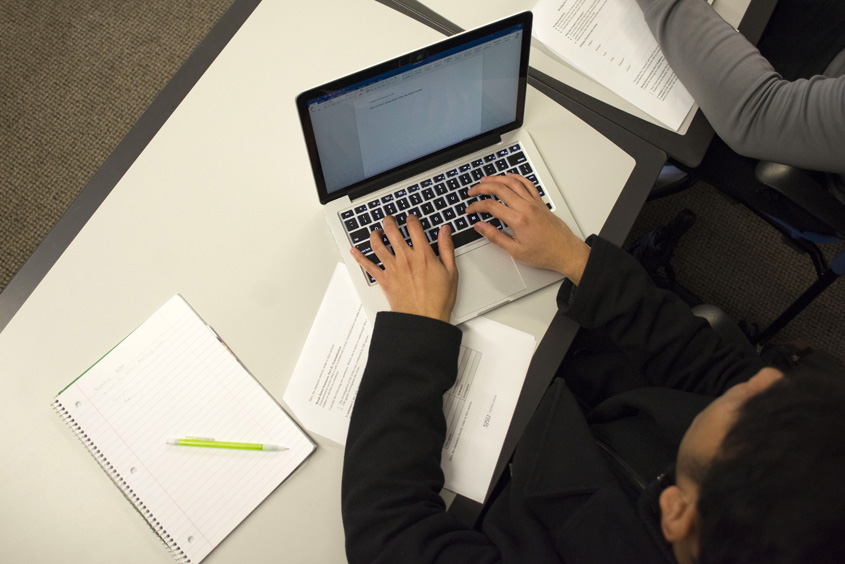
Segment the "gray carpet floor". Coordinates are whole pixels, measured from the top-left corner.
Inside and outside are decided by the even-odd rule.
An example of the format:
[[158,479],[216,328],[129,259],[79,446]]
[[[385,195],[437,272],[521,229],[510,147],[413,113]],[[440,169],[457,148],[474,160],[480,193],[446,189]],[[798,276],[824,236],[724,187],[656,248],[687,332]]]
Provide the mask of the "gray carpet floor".
[[[743,206],[736,204],[708,185],[699,182],[686,191],[648,203],[644,207],[628,239],[629,243],[651,228],[669,223],[684,207],[696,213],[696,222],[682,238],[672,262],[679,282],[703,301],[720,306],[731,317],[764,327],[772,321],[815,280],[815,270],[809,257],[798,253],[782,242],[780,233]],[[803,342],[828,353],[845,365],[845,280],[838,280],[773,338],[776,343]],[[844,244],[828,245],[825,250],[828,257],[845,248]]]
[[[232,0],[185,0],[181,2],[89,0],[4,0],[0,5],[0,229],[0,291],[11,280],[79,192],[229,5]],[[735,319],[766,325],[814,280],[811,262],[782,244],[777,233],[743,207],[731,203],[710,187],[699,183],[687,191],[646,205],[628,240],[669,221],[684,207],[695,211],[698,220],[681,241],[673,263],[681,283],[705,301],[719,305]],[[838,281],[778,335],[776,341],[803,340],[845,362],[845,281]]]

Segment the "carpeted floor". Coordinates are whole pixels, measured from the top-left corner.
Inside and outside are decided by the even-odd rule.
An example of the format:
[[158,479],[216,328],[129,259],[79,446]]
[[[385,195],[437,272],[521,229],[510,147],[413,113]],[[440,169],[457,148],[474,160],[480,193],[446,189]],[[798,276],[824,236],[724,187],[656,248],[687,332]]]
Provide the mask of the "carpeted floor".
[[[696,221],[682,238],[672,263],[680,283],[703,301],[718,305],[734,319],[758,324],[762,328],[772,321],[804,290],[815,280],[815,271],[809,258],[796,252],[782,242],[780,233],[742,206],[734,203],[706,184],[698,183],[686,191],[646,204],[628,239],[629,243],[651,228],[667,224],[685,207],[696,213]],[[812,303],[775,337],[774,342],[807,341],[815,348],[823,350],[845,363],[845,280],[838,280]],[[845,245],[831,245],[827,257]]]
[[4,288],[83,187],[229,5],[231,0],[142,1],[138,0],[3,0],[0,6],[0,188],[0,289]]
[[[232,0],[187,0],[182,2],[89,0],[4,0],[0,5],[0,229],[0,290],[5,287],[86,183],[224,11]],[[669,222],[685,206],[696,213],[697,221],[681,241],[673,263],[681,283],[705,301],[719,305],[735,318],[766,325],[814,279],[810,261],[781,244],[777,233],[741,206],[733,205],[708,186],[700,184],[682,193],[646,205],[629,241],[650,228]],[[838,281],[777,336],[778,341],[803,339],[845,362],[845,281]]]

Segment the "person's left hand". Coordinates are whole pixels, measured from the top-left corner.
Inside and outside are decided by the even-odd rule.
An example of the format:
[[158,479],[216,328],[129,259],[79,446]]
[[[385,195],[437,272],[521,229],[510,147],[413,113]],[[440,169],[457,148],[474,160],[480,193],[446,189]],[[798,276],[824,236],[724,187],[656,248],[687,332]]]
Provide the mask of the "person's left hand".
[[[438,237],[439,260],[430,246],[419,220],[414,215],[408,215],[407,227],[413,246],[407,244],[393,218],[389,216],[383,219],[384,231],[378,230],[370,234],[370,246],[384,266],[384,271],[368,259],[356,247],[351,249],[352,255],[362,268],[373,277],[383,290],[393,311],[424,316],[449,322],[456,298],[458,273],[455,263],[454,248],[448,226],[440,230]],[[382,233],[386,236],[394,251],[390,252],[383,242]]]

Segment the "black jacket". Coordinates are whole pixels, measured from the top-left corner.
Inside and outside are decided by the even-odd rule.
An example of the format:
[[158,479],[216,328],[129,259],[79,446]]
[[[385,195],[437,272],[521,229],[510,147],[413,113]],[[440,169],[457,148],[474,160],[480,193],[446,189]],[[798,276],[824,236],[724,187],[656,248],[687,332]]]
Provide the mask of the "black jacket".
[[723,341],[678,298],[653,286],[644,271],[628,254],[596,237],[580,288],[565,282],[558,295],[558,306],[583,328],[526,429],[514,454],[509,484],[489,501],[480,531],[464,526],[445,511],[439,492],[444,484],[440,463],[445,428],[441,396],[455,381],[461,333],[456,327],[432,319],[384,312],[377,317],[368,361],[351,419],[343,468],[342,509],[348,559],[352,563],[424,563],[667,562],[673,558],[657,527],[656,486],[647,487],[675,458],[678,444],[693,417],[711,400],[733,384],[749,379],[762,366],[757,356]]

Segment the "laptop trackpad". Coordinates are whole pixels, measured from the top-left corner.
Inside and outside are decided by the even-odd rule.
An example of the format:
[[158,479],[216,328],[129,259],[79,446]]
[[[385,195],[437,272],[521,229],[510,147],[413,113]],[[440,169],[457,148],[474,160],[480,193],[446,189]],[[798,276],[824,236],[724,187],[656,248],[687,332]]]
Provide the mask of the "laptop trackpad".
[[510,296],[523,290],[526,286],[513,261],[506,253],[491,243],[457,257],[457,264],[459,271],[459,279],[457,297],[454,314],[457,318],[484,308],[490,307]]

